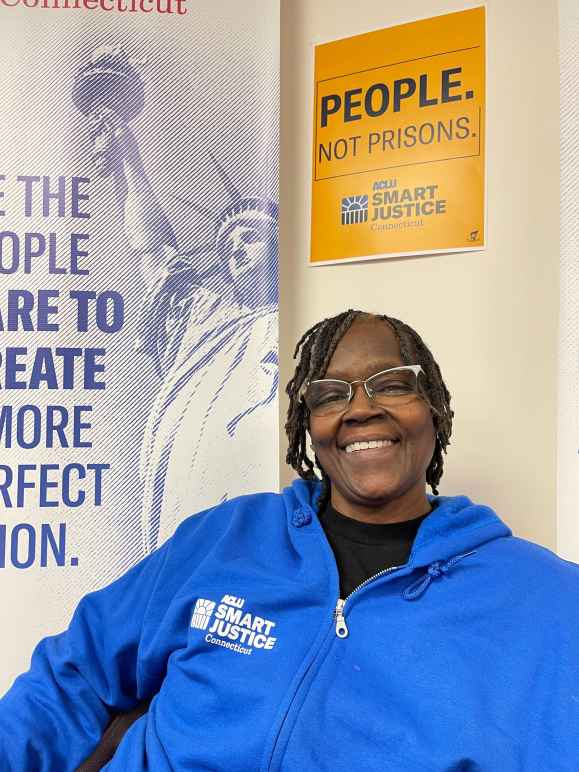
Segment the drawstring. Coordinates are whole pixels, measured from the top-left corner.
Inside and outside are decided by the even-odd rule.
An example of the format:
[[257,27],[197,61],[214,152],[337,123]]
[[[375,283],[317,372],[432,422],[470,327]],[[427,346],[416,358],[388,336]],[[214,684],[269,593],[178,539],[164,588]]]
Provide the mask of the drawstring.
[[426,590],[434,578],[437,578],[447,573],[457,563],[465,557],[476,554],[475,550],[455,556],[447,561],[436,561],[429,565],[426,573],[419,579],[404,590],[403,595],[404,599],[409,600],[414,600],[420,597]]

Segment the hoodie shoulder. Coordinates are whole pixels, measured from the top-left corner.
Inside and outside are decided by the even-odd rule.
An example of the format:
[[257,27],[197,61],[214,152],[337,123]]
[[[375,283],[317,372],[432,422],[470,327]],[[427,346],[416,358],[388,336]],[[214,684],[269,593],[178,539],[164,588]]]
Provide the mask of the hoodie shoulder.
[[576,610],[579,606],[579,566],[563,559],[547,548],[521,538],[513,536],[506,539],[501,539],[488,546],[488,565],[493,571],[493,584],[498,592],[505,592],[512,600],[516,599],[516,603],[522,613],[536,617],[538,624],[559,626],[570,625],[577,633],[577,615]]
[[565,560],[548,548],[517,536],[514,536],[501,546],[509,553],[509,559],[521,566],[526,566],[528,570],[536,574],[537,571],[546,572],[541,575],[545,578],[549,576],[564,578],[576,583],[579,590],[579,565],[571,561]]
[[182,538],[187,535],[208,529],[212,531],[214,535],[221,530],[226,529],[233,519],[241,517],[246,518],[254,518],[263,514],[283,511],[282,495],[274,492],[263,492],[240,496],[220,503],[210,508],[188,516],[177,528],[172,538]]

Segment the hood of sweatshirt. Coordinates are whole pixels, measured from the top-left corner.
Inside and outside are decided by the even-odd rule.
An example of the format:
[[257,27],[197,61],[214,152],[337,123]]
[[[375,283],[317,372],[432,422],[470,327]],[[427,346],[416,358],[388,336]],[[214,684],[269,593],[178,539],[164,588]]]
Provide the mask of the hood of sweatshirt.
[[[417,568],[447,563],[475,550],[487,542],[512,535],[511,530],[496,514],[490,507],[473,503],[468,497],[460,495],[452,497],[438,496],[429,496],[430,503],[434,505],[434,509],[422,523],[417,533],[408,563],[410,568]],[[321,484],[314,481],[307,481],[298,479],[282,492],[289,517],[295,520],[296,516],[311,518],[316,517],[316,503],[321,491]]]

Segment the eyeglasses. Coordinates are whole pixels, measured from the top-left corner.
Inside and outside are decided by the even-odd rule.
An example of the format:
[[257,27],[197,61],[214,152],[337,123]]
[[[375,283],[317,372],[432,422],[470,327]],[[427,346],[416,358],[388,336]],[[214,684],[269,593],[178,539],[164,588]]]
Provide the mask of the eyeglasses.
[[344,412],[347,408],[354,395],[354,384],[362,383],[368,398],[385,407],[404,405],[422,396],[419,387],[418,375],[424,372],[420,365],[406,365],[381,371],[365,379],[358,379],[350,382],[334,379],[321,379],[312,381],[303,389],[302,396],[312,416],[324,416],[338,414]]

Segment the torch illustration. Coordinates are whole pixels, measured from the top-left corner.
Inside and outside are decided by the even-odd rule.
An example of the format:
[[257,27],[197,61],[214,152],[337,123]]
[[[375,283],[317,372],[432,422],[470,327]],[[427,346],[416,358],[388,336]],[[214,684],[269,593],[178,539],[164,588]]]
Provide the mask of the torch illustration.
[[80,68],[75,78],[72,96],[75,106],[88,118],[90,135],[93,142],[92,157],[100,174],[104,176],[110,175],[118,165],[121,155],[119,143],[127,129],[128,122],[135,119],[143,110],[145,101],[145,91],[143,82],[135,65],[144,64],[145,60],[138,62],[129,56],[121,44],[101,46],[94,51],[89,61]]

